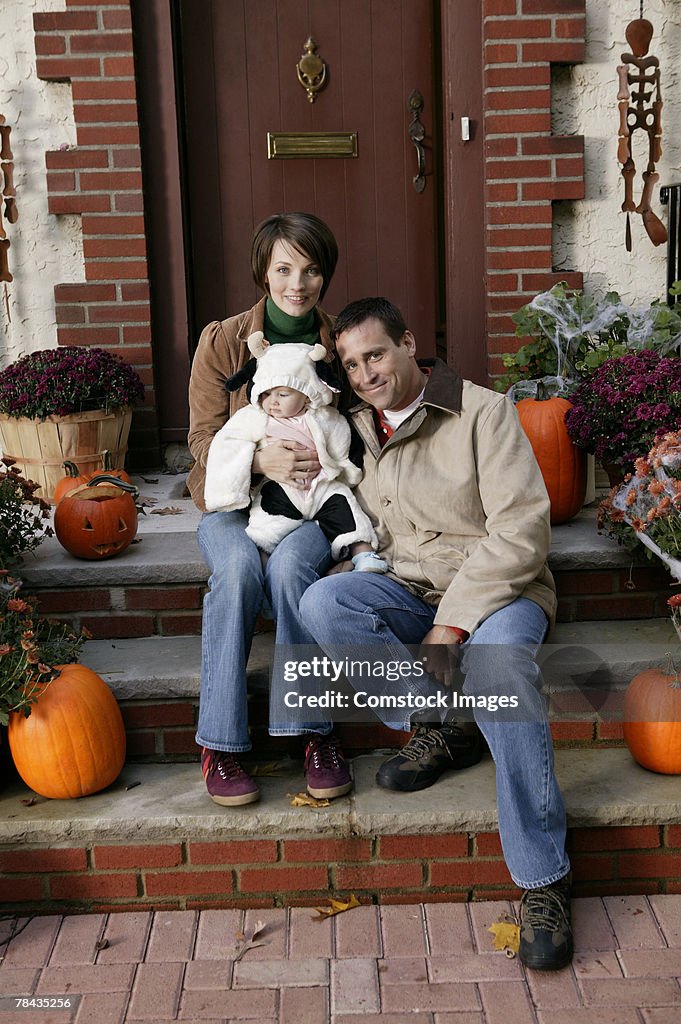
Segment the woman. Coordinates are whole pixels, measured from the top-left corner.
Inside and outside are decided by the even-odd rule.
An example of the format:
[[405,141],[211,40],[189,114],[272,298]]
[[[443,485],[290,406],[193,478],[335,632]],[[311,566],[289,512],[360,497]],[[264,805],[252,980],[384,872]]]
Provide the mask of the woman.
[[[246,669],[255,623],[266,598],[275,616],[277,644],[309,644],[313,641],[298,619],[298,603],[304,591],[331,567],[329,543],[316,522],[306,522],[278,545],[263,568],[259,550],[246,535],[247,511],[204,513],[198,529],[198,543],[211,574],[203,608],[201,688],[197,743],[202,747],[201,766],[210,797],[224,807],[246,804],[259,799],[258,787],[239,762],[238,755],[252,748],[248,729]],[[267,295],[246,312],[204,328],[193,362],[189,391],[190,417],[189,446],[196,461],[187,481],[195,504],[205,512],[203,493],[207,455],[213,437],[231,415],[246,404],[246,389],[229,395],[224,383],[252,358],[246,341],[254,331],[262,331],[271,345],[292,342],[323,343],[331,359],[330,320],[319,307],[335,270],[338,252],[335,238],[324,222],[312,214],[296,213],[270,216],[255,231],[251,249],[251,267],[255,282]],[[305,770],[308,793],[328,799],[345,794],[352,787],[348,769],[329,721],[310,721],[295,728],[270,721],[270,735],[306,735]],[[253,471],[277,482],[302,487],[320,471],[320,464],[312,451],[283,439],[268,446],[254,456]]]

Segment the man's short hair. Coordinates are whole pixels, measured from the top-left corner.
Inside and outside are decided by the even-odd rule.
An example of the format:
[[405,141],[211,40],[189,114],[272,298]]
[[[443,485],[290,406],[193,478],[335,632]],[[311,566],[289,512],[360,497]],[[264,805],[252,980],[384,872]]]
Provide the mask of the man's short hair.
[[359,326],[369,319],[376,319],[381,323],[386,333],[396,345],[399,345],[407,329],[402,313],[397,306],[384,297],[368,297],[351,302],[345,306],[336,319],[332,334],[334,340],[338,339],[342,333]]
[[318,217],[313,214],[300,212],[272,215],[258,225],[254,234],[251,247],[251,268],[254,281],[262,290],[267,291],[266,276],[270,265],[273,247],[278,239],[287,242],[296,250],[307,257],[318,266],[323,279],[320,300],[324,295],[331,282],[338,259],[338,247],[334,236],[329,227]]

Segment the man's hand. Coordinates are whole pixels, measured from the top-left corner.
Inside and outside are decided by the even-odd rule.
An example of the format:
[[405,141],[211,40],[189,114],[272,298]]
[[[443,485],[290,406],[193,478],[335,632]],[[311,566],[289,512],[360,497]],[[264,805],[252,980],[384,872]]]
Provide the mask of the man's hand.
[[437,679],[440,683],[449,688],[452,686],[455,667],[458,659],[458,653],[455,649],[461,644],[461,637],[450,627],[436,624],[426,635],[421,642],[419,653],[425,664],[426,671]]
[[253,473],[264,475],[269,479],[277,482],[303,488],[320,472],[321,466],[315,452],[295,442],[286,440],[277,440],[254,454],[252,466]]

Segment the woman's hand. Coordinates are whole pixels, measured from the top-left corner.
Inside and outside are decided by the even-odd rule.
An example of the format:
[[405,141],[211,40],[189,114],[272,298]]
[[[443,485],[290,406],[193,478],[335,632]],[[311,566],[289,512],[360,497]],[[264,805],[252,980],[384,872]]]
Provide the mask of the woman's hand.
[[254,473],[263,475],[272,480],[281,483],[303,488],[320,472],[321,466],[315,452],[295,442],[286,440],[277,440],[254,454],[252,469]]

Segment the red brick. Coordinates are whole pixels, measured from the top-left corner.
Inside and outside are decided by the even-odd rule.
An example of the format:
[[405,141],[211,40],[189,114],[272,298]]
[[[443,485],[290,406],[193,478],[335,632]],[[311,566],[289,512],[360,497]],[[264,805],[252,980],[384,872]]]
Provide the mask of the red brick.
[[555,576],[557,590],[560,595],[585,594],[612,594],[616,589],[615,583],[616,575],[610,571],[598,571],[596,572],[558,572]]
[[614,882],[599,880],[592,881],[585,879],[573,885],[573,897],[587,897],[592,896],[601,898],[607,895],[650,895],[662,892],[663,885],[666,891],[672,891],[671,887],[672,883],[650,882],[639,880],[634,880]]
[[681,873],[681,853],[668,854],[664,853],[652,854],[621,854],[619,858],[619,874],[621,878],[665,878],[676,879]]
[[45,156],[46,167],[50,170],[88,167],[86,168],[106,167],[108,163],[108,153],[98,150],[89,150],[74,148],[73,149],[46,151]]
[[592,741],[594,732],[594,724],[590,722],[556,722],[554,721],[550,723],[551,736],[554,742],[573,742],[578,741],[583,743]]
[[618,574],[618,590],[628,593],[630,589],[627,585],[630,580],[634,583],[636,590],[661,590],[665,592],[665,597],[669,595],[670,580],[668,571],[662,567],[645,567],[635,566],[630,570],[621,570]]
[[48,195],[48,204],[49,212],[56,215],[63,214],[78,214],[84,212],[108,212],[111,208],[110,198],[107,194],[87,195],[79,193],[71,196],[65,195]]
[[522,184],[522,197],[523,201],[542,199],[558,200],[563,199],[579,199],[584,198],[584,183],[582,179],[575,181],[527,182]]
[[[492,293],[507,292],[516,292],[519,290],[518,285],[518,274],[505,274],[495,273],[488,276],[488,292]],[[493,212],[491,208],[489,213]]]
[[29,873],[38,871],[42,873],[83,870],[87,867],[85,850],[80,848],[54,848],[56,849],[22,850],[0,852],[0,871]]
[[51,899],[63,899],[72,900],[96,898],[135,897],[138,895],[138,886],[136,873],[121,873],[105,874],[101,873],[88,875],[57,875],[49,877],[49,890]]
[[72,93],[74,101],[89,100],[136,100],[136,91],[135,80],[131,79],[107,79],[98,81],[82,80],[73,83]]
[[583,285],[583,275],[579,272],[565,272],[553,273],[542,274],[530,273],[523,273],[522,278],[522,284],[523,290],[534,292],[538,292],[549,289],[560,281],[565,281],[570,288],[581,289]]
[[85,303],[101,301],[113,301],[116,295],[115,285],[77,283],[75,284],[58,284],[54,289],[56,302],[81,302]]
[[174,867],[182,864],[182,848],[180,844],[166,845],[144,845],[140,844],[132,846],[95,846],[93,850],[95,867],[99,870],[129,868]]
[[136,702],[131,704],[122,704],[121,709],[126,727],[132,729],[156,728],[168,726],[194,725],[195,714],[193,705],[188,703],[178,703],[140,704]]
[[146,261],[140,260],[130,260],[129,262],[111,261],[104,262],[92,261],[86,263],[85,271],[88,280],[136,279],[147,279],[148,270]]
[[545,112],[525,113],[512,112],[503,114],[485,112],[486,121],[485,121],[487,137],[494,134],[506,134],[514,133],[523,134],[527,132],[546,132],[550,130],[550,111]]
[[681,825],[667,825],[665,833],[665,845],[672,847],[681,847]]
[[[516,250],[488,253],[488,266],[496,268],[505,269],[515,267],[540,267],[549,265],[551,261],[551,250]],[[505,323],[503,329],[508,329]]]
[[75,306],[57,305],[56,310],[56,321],[58,324],[69,323],[85,323],[85,309],[81,306]]
[[187,897],[202,894],[209,894],[214,895],[231,893],[234,889],[230,870],[218,871],[192,871],[188,870],[175,872],[144,872],[144,878],[146,894],[150,896],[179,895]]
[[585,7],[585,0],[522,0],[522,10],[523,14],[553,14],[584,13]]
[[502,15],[513,14],[516,12],[516,0],[483,0],[483,16],[484,18]]
[[[108,238],[104,239],[85,237],[83,249],[86,259],[99,258],[115,258],[133,256],[146,257],[146,240],[142,237],[131,237],[126,235],[120,238]],[[103,313],[104,307],[100,307],[96,312],[97,319],[103,321],[112,319],[112,307],[106,307],[108,316]],[[114,314],[113,319],[118,319]]]
[[[552,218],[550,205],[530,206],[522,206],[515,204],[511,208],[505,205],[497,207],[488,207],[487,212],[488,223],[504,225],[535,224],[550,227]],[[489,281],[489,288],[495,291],[500,291],[496,277],[491,277]],[[504,290],[520,292],[517,275],[513,278],[514,286]],[[534,290],[530,290],[529,294],[535,294]]]
[[236,840],[224,842],[190,842],[189,847],[189,858],[191,863],[196,865],[235,864],[256,864],[268,862],[275,862],[277,858],[277,840]]
[[647,618],[653,617],[654,602],[651,596],[632,594],[628,596],[611,596],[604,599],[594,598],[581,598],[576,602],[577,620],[598,619],[596,620]]
[[513,64],[517,62],[518,56],[518,46],[514,44],[508,44],[486,43],[484,49],[484,58],[487,64]]
[[503,854],[499,833],[493,832],[491,833],[478,833],[475,837],[475,849],[477,857],[503,856]]
[[121,285],[121,297],[123,301],[135,301],[148,300],[150,296],[150,288],[148,282],[136,282],[132,283],[125,283]]
[[142,213],[144,208],[143,195],[140,191],[136,193],[123,193],[114,196],[115,208],[117,212],[126,213]]
[[127,755],[139,757],[145,756],[149,757],[157,755],[165,752],[158,748],[156,736],[155,732],[143,732],[133,731],[127,733]]
[[77,611],[108,610],[111,604],[110,591],[106,589],[97,590],[88,588],[83,590],[41,591],[35,595],[38,599],[40,612],[44,614],[57,614]]
[[488,21],[485,26],[486,39],[520,39],[548,38],[551,34],[551,22],[545,18],[535,19],[514,17],[509,19],[497,19]]
[[113,167],[133,167],[137,168],[141,167],[141,152],[139,147],[130,147],[132,148],[116,149],[112,150]]
[[576,828],[571,830],[571,850],[599,851],[651,848],[660,848],[660,830],[658,826],[651,825],[647,826],[616,826],[610,827]]
[[154,635],[154,622],[151,617],[119,615],[115,616],[89,617],[83,616],[81,620],[82,625],[89,629],[95,638],[103,638],[108,639],[141,637]]
[[93,77],[100,74],[100,60],[90,58],[56,57],[39,57],[36,62],[36,69],[37,77],[44,80],[63,81],[79,77]]
[[101,126],[77,125],[77,136],[78,144],[82,146],[101,146],[134,145],[139,144],[139,127],[136,123],[129,125],[111,125]]
[[134,170],[103,170],[101,171],[82,171],[80,177],[81,186],[84,190],[93,191],[106,191],[139,190],[142,186],[141,172]]
[[360,865],[337,865],[334,870],[335,888],[352,890],[359,889],[382,890],[388,888],[411,888],[422,887],[423,883],[422,866],[418,863],[401,863]]
[[522,63],[531,62],[546,61],[557,64],[572,64],[583,63],[585,59],[585,43],[549,42],[522,43]]
[[505,86],[517,87],[522,86],[550,86],[550,70],[548,65],[537,65],[539,66],[490,67],[485,71],[484,82],[487,89]]
[[[552,232],[550,227],[532,226],[525,228],[513,228],[499,227],[490,229],[487,234],[488,245],[492,247],[506,247],[547,246],[551,245]],[[516,306],[508,307],[514,310],[531,299],[532,295],[526,293],[519,295]],[[494,305],[489,308],[494,309]]]
[[610,740],[623,741],[623,728],[622,723],[614,722],[598,722],[598,738],[601,740]]
[[58,341],[60,345],[85,345],[114,346],[118,344],[119,338],[119,332],[116,328],[108,327],[75,327],[71,328],[58,328]]
[[549,88],[538,90],[487,90],[485,101],[486,111],[500,111],[507,110],[511,111],[546,110],[550,109],[551,101],[551,93]]
[[[512,885],[505,888],[494,889],[473,887],[471,891],[471,901],[499,901],[503,900],[510,901],[518,901],[522,894],[522,890]],[[461,896],[464,900],[466,896]]]
[[110,32],[98,34],[76,35],[71,38],[71,49],[73,53],[99,53],[108,55],[116,52],[127,53],[132,51],[132,32],[126,32],[116,33]]
[[137,108],[135,103],[114,102],[110,103],[87,103],[81,102],[74,104],[74,113],[76,122],[80,125],[87,124],[118,124],[135,123],[137,119]]
[[371,840],[355,838],[345,839],[284,840],[283,859],[289,862],[304,862],[331,863],[354,861],[368,861],[371,857]]
[[103,25],[105,29],[122,29],[131,27],[131,16],[129,10],[111,11],[105,9],[102,13]]
[[88,12],[82,11],[54,11],[56,12],[33,13],[33,27],[35,32],[46,31],[58,31],[91,30],[97,28],[97,11]]
[[583,40],[585,36],[585,22],[583,17],[576,17],[571,19],[561,18],[556,19],[554,26],[554,33],[557,38],[562,39],[576,39]]
[[616,876],[614,859],[610,856],[591,855],[576,850],[571,857],[574,879],[579,880],[612,880]]
[[140,216],[121,215],[99,216],[84,216],[82,221],[83,235],[99,236],[110,235],[118,236],[123,234],[144,236],[144,218]]
[[40,875],[33,877],[19,878],[14,877],[8,878],[0,878],[0,902],[14,903],[35,900],[42,900],[44,896],[43,879]]
[[181,901],[165,900],[154,903],[147,900],[128,904],[122,903],[100,903],[93,901],[88,907],[88,913],[94,914],[99,913],[103,914],[118,913],[138,913],[142,910],[150,912],[174,910],[179,910],[183,909]]
[[491,160],[487,162],[488,179],[510,179],[547,178],[551,173],[551,165],[549,161],[540,159],[532,160]]
[[504,860],[480,860],[471,858],[464,861],[438,862],[432,865],[430,871],[430,884],[434,886],[470,886],[476,884],[508,883],[510,879]]
[[[121,323],[133,321],[149,321],[150,315],[150,309],[148,301],[132,305],[120,302],[113,306],[100,306],[90,309],[90,322],[116,322]],[[145,255],[145,239],[127,239],[128,255]]]
[[194,587],[125,588],[125,604],[127,609],[194,609],[201,606],[201,592],[199,587]]
[[518,139],[511,137],[496,137],[487,141],[485,147],[486,155],[491,158],[510,157],[514,157],[518,155]]
[[37,56],[48,55],[60,55],[66,53],[66,42],[64,36],[40,35],[36,35],[34,40],[35,44],[35,51]]
[[195,730],[185,730],[165,729],[163,736],[163,752],[166,754],[197,754],[198,750],[195,739]]
[[108,77],[131,77],[135,75],[134,59],[131,57],[111,57],[104,59],[104,74]]
[[266,892],[281,893],[310,890],[327,890],[328,886],[327,869],[321,866],[311,867],[302,868],[285,867],[249,868],[240,871],[239,889],[242,893],[257,892],[262,893]]
[[194,615],[175,615],[161,614],[159,617],[159,631],[162,636],[170,636],[197,635],[201,633],[202,623],[202,617],[200,614]]
[[516,203],[518,194],[518,187],[515,183],[505,182],[490,185],[486,184],[485,188],[486,198],[488,202]]
[[539,155],[548,154],[552,155],[568,153],[583,153],[584,147],[584,136],[570,136],[550,135],[548,136],[537,136],[527,137],[521,140],[522,152],[527,155]]
[[566,157],[555,160],[555,173],[557,178],[573,178],[583,176],[584,172],[584,160],[582,155],[569,158]]
[[[203,910],[210,909],[269,909],[275,907],[275,897],[258,898],[252,897],[247,898],[234,898],[218,900],[195,899],[187,898],[186,903],[186,909],[190,910],[193,909]],[[284,906],[288,906],[288,902],[284,894]]]
[[409,860],[439,858],[451,858],[467,856],[468,850],[468,835],[461,833],[423,836],[418,835],[404,836],[383,836],[380,840],[380,858],[384,860]]

